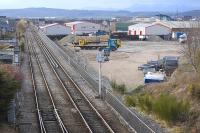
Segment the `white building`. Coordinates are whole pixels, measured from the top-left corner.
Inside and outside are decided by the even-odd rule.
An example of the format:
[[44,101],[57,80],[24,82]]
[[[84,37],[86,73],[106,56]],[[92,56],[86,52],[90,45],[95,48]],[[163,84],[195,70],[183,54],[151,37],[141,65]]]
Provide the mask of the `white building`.
[[132,25],[128,27],[128,34],[131,35],[145,36],[149,36],[156,35],[154,36],[165,35],[169,35],[171,33],[171,29],[170,28],[160,24],[156,24],[152,23],[154,24],[146,23],[140,23],[138,24]]
[[70,27],[61,25],[57,23],[52,23],[54,24],[44,25],[46,26],[41,26],[40,29],[47,35],[51,36],[52,35],[57,35],[55,36],[60,35],[67,35],[71,34],[71,28]]
[[87,34],[91,33],[95,33],[99,30],[101,30],[101,25],[93,23],[80,21],[74,21],[76,22],[65,23],[65,26],[67,26],[71,27],[71,33],[77,35]]

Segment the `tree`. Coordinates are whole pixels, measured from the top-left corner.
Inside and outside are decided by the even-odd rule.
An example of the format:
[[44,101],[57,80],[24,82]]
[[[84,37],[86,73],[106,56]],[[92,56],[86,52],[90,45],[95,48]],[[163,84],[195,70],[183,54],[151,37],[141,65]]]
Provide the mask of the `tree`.
[[4,65],[0,64],[0,120],[5,119],[5,115],[8,109],[9,104],[12,99],[13,99],[16,92],[20,87],[20,83],[22,79],[20,72],[19,73],[18,69],[14,69],[12,66],[8,65]]
[[[191,64],[195,71],[196,72],[200,72],[200,31],[199,33],[200,29],[200,23],[196,23],[195,28],[189,29],[191,30],[186,32],[187,34],[187,40],[183,47],[183,52],[185,56],[188,60],[190,64]],[[193,27],[192,24],[191,27]]]
[[17,37],[19,40],[20,41],[22,37],[23,39],[25,31],[26,29],[27,23],[28,22],[23,19],[22,19],[17,23],[16,28],[17,33],[16,31]]

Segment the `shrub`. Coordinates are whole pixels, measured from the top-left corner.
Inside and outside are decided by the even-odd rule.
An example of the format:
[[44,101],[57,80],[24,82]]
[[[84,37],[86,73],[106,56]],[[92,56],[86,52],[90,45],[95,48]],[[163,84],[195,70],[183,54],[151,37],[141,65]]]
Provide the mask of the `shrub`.
[[137,96],[138,100],[138,104],[142,110],[148,112],[149,114],[152,110],[153,103],[152,98],[150,95],[146,94],[142,94]]
[[114,91],[118,92],[122,94],[126,94],[125,93],[127,89],[126,85],[124,84],[117,84],[117,83],[114,79],[112,82],[111,80],[111,85]]
[[113,89],[117,87],[117,84],[115,80],[112,80],[111,83],[111,85]]
[[153,108],[153,112],[160,118],[168,122],[184,121],[188,117],[189,109],[189,104],[188,102],[178,101],[175,97],[168,94],[163,94],[159,96],[154,102]]
[[126,96],[125,98],[125,102],[127,106],[132,107],[130,106],[135,107],[136,106],[137,100],[134,96]]
[[11,67],[11,66],[4,65],[0,65],[0,112],[1,116],[0,119],[1,119],[5,118],[5,114],[8,109],[8,106],[10,102],[13,98],[15,93],[16,93],[16,90],[20,88],[20,82],[21,78],[19,74],[14,71]]
[[176,97],[172,96],[168,94],[163,94],[157,97],[153,97],[149,94],[141,94],[137,95],[127,96],[125,99],[126,104],[129,106],[134,106],[132,107],[138,106],[141,110],[146,112],[149,113],[153,113],[158,117],[161,119],[166,121],[167,122],[171,122],[184,121],[188,119],[189,115],[189,103],[187,102],[177,100]]

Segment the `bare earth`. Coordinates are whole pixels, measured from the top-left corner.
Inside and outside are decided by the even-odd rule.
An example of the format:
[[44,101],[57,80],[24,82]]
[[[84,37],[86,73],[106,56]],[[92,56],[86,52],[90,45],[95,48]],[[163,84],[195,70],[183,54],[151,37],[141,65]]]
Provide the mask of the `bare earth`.
[[[120,83],[125,83],[128,87],[130,91],[139,85],[145,84],[143,82],[143,78],[144,76],[142,72],[138,70],[138,66],[147,62],[148,61],[152,60],[156,60],[160,57],[161,58],[164,56],[180,56],[181,54],[181,50],[182,46],[176,42],[169,41],[159,42],[136,41],[135,41],[130,41],[132,42],[123,42],[123,46],[116,51],[115,52],[111,52],[110,61],[102,64],[102,71],[103,75],[108,77],[111,80],[115,80]],[[96,55],[98,51],[96,50],[81,50],[81,54],[85,55],[89,60],[90,64],[98,71],[98,63],[96,60]]]

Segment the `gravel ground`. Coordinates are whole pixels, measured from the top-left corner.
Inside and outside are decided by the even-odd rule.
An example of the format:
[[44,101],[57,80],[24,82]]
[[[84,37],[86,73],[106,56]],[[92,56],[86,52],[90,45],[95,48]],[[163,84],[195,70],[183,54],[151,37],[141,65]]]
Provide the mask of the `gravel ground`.
[[69,98],[66,94],[63,88],[58,80],[52,70],[41,50],[36,44],[35,47],[38,54],[41,64],[43,68],[44,73],[48,83],[49,87],[50,90],[54,99],[54,101],[63,122],[66,126],[68,131],[71,132],[80,132],[84,133],[89,132],[83,123],[82,119],[79,114],[75,111],[72,111],[76,109],[75,108],[72,104]]
[[[148,61],[153,60],[157,60],[159,56],[161,58],[165,56],[180,56],[181,45],[180,45],[176,42],[169,41],[159,42],[136,41],[132,41],[128,42],[123,42],[123,46],[116,51],[115,52],[111,52],[110,61],[102,64],[102,71],[103,75],[107,77],[111,80],[115,80],[120,83],[125,83],[128,87],[130,92],[133,89],[139,85],[145,84],[143,82],[143,73],[140,71],[138,71],[138,66],[147,62]],[[86,57],[87,57],[91,65],[98,71],[98,64],[96,60],[96,55],[98,51],[96,50],[81,50],[79,54],[81,54]]]
[[[22,63],[21,70],[23,74],[23,78],[22,87],[20,94],[20,104],[18,121],[19,127],[19,132],[22,133],[38,133],[39,131],[37,123],[37,119],[36,112],[35,103],[34,94],[32,86],[30,71],[29,62],[28,53],[26,52],[24,54],[24,59]],[[28,47],[24,47],[27,49],[25,51],[28,51],[27,48]]]

